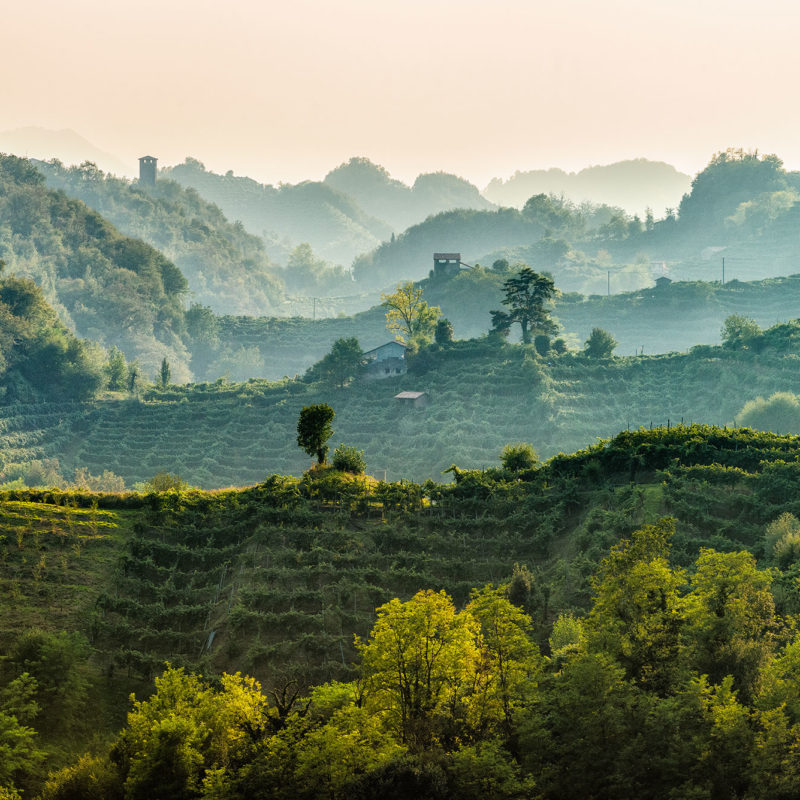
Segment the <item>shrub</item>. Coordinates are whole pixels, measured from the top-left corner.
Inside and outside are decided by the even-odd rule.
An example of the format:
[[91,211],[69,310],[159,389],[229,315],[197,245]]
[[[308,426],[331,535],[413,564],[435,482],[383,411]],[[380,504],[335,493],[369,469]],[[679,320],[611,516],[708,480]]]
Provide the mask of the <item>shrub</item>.
[[551,340],[549,336],[545,334],[540,334],[535,336],[534,341],[534,346],[538,354],[543,357],[549,355],[551,348]]
[[521,472],[528,469],[532,469],[536,464],[538,460],[538,455],[530,443],[518,443],[516,444],[509,444],[505,446],[501,454],[500,459],[504,468],[512,472]]
[[800,434],[800,404],[796,395],[788,392],[779,392],[772,395],[766,400],[761,396],[746,403],[739,414],[737,420],[739,425],[762,431],[769,431],[780,434]]
[[188,484],[177,475],[169,473],[165,471],[161,471],[155,475],[148,481],[143,484],[142,489],[145,493],[155,492],[154,493],[170,491],[174,489],[180,491],[188,488]]
[[614,349],[618,343],[610,333],[600,328],[593,328],[591,333],[584,346],[585,354],[590,358],[602,359],[611,357]]
[[363,450],[359,450],[354,447],[341,444],[335,449],[332,463],[335,470],[352,473],[358,475],[363,474],[366,467]]

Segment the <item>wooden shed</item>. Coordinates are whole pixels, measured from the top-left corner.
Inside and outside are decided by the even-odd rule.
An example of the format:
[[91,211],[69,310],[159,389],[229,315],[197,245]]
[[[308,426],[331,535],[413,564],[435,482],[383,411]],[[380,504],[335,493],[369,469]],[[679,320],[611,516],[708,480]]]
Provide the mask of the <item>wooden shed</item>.
[[425,408],[428,404],[429,398],[426,392],[404,391],[394,396],[401,404],[415,408]]

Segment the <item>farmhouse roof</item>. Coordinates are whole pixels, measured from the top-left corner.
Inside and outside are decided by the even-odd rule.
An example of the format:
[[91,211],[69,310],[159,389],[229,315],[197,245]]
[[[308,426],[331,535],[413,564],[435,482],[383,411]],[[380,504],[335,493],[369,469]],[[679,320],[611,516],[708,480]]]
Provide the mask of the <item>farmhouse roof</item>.
[[387,342],[372,349],[364,352],[364,355],[368,355],[377,351],[389,345],[395,344],[401,346],[404,350],[408,349],[406,344],[397,340],[393,340]]
[[425,392],[404,391],[395,395],[395,399],[417,399],[425,395]]

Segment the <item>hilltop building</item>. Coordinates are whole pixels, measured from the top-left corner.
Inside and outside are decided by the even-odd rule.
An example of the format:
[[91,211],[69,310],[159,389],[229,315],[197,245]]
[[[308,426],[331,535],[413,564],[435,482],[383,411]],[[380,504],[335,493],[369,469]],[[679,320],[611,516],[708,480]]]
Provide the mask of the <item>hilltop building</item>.
[[156,181],[157,161],[157,157],[149,156],[144,156],[139,158],[139,184],[149,186],[155,186]]
[[665,276],[659,276],[655,281],[656,287],[660,288],[664,288],[672,283],[671,279]]
[[461,266],[461,253],[434,253],[433,258],[434,266],[433,277],[438,278],[449,278],[459,273]]
[[364,356],[368,363],[364,376],[367,380],[376,380],[406,374],[407,370],[407,364],[405,359],[406,345],[401,342],[394,340],[366,352]]

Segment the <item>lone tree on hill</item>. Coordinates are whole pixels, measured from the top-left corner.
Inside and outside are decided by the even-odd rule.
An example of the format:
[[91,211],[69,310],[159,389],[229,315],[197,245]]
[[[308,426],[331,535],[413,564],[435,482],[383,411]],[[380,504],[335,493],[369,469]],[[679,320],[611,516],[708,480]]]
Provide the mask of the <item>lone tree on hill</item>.
[[336,412],[327,404],[317,404],[305,407],[301,411],[297,426],[297,443],[310,457],[316,457],[320,466],[326,462],[328,447],[327,442],[333,434],[331,425]]
[[508,444],[503,448],[500,458],[503,468],[511,472],[517,473],[534,468],[538,462],[538,456],[532,445],[528,443],[519,443],[515,444]]
[[409,342],[429,342],[432,338],[437,320],[441,314],[441,309],[437,306],[430,307],[423,298],[423,289],[415,288],[413,282],[409,281],[398,285],[394,294],[381,294],[382,304],[386,309],[386,328],[397,337],[398,341]]
[[171,376],[171,372],[169,364],[165,356],[161,365],[159,377],[161,387],[166,388],[170,381]]
[[618,343],[610,333],[600,328],[594,328],[585,343],[584,350],[587,357],[600,359],[611,357],[614,349]]
[[513,323],[520,323],[523,343],[530,344],[533,334],[551,335],[557,332],[558,326],[550,317],[551,302],[558,292],[551,277],[534,272],[530,267],[524,266],[519,273],[505,281],[503,285],[505,296],[502,302],[509,310],[505,311],[491,310],[493,331],[506,335]]

